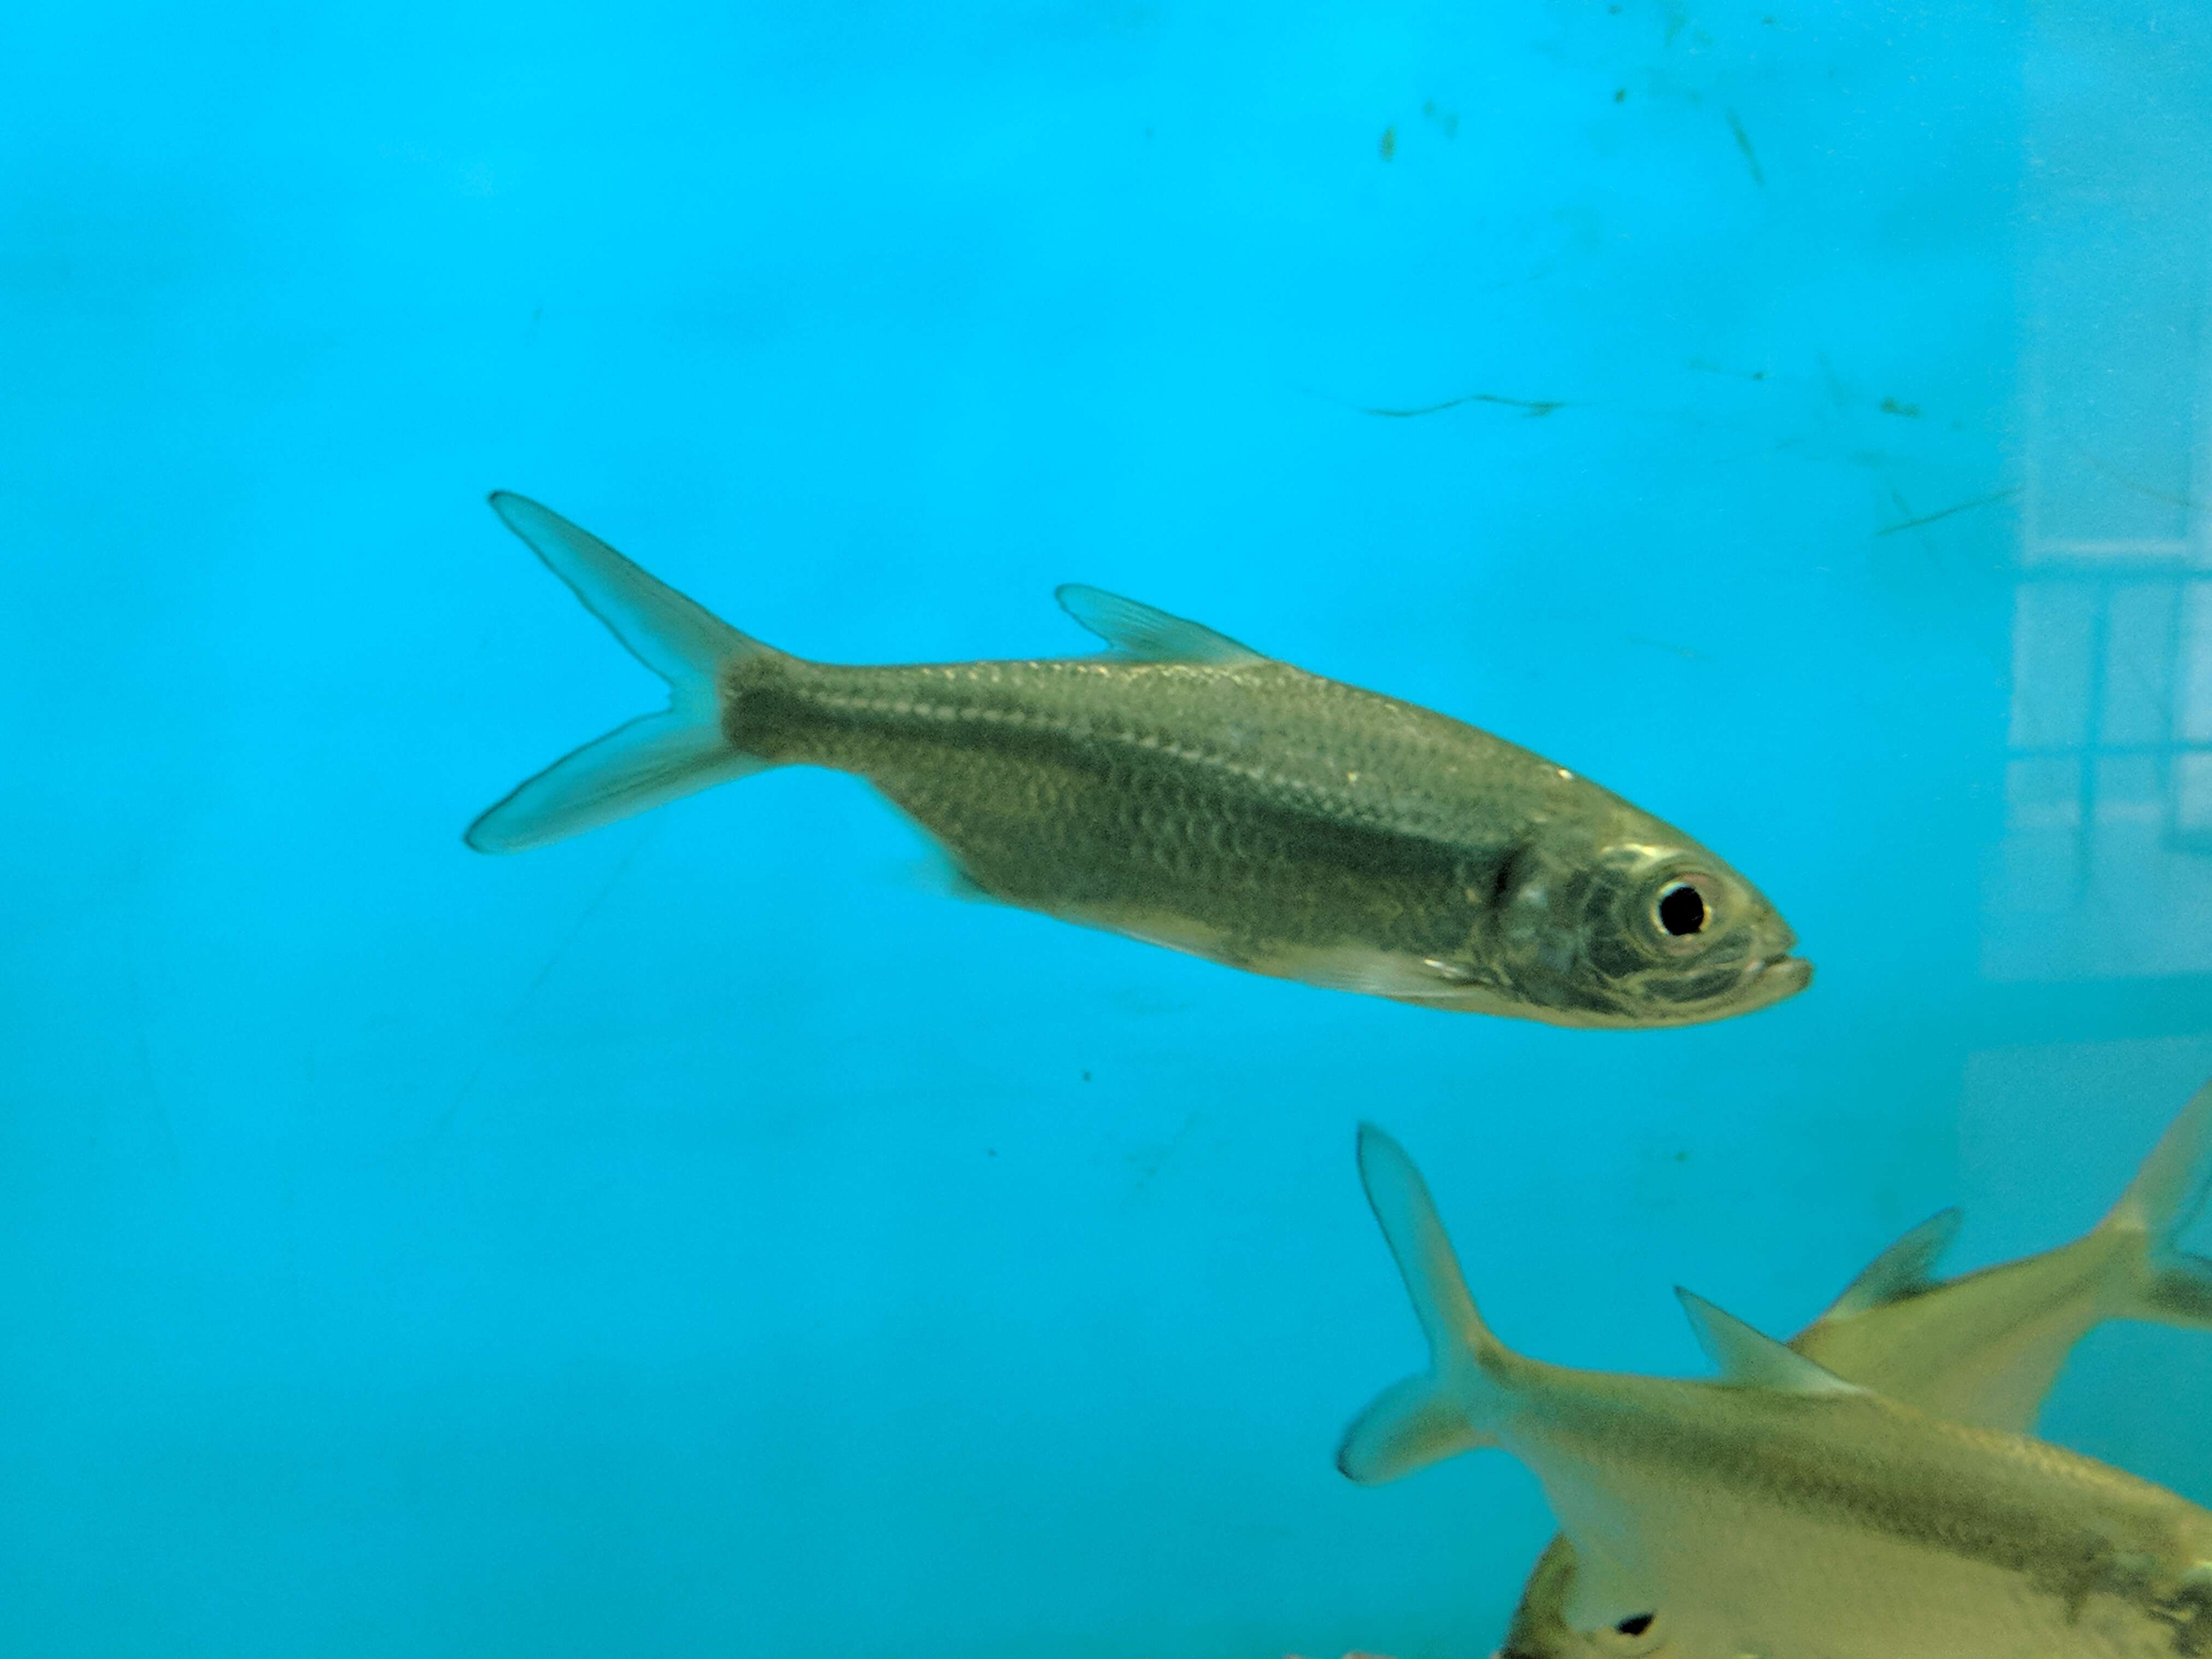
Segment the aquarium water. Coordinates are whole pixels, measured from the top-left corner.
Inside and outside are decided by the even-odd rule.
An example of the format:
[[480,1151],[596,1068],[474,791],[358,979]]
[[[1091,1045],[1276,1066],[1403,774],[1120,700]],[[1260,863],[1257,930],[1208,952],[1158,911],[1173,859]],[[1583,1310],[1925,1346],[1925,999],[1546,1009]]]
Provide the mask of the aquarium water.
[[[1451,1659],[1488,1653],[1553,1523],[1534,1479],[1493,1455],[1364,1491],[1332,1464],[1347,1419],[1423,1352],[1352,1166],[1355,1125],[1383,1125],[1427,1168],[1486,1318],[1519,1350],[1584,1366],[1702,1375],[1674,1284],[1774,1333],[1796,1329],[1907,1225],[1962,1204],[1961,1266],[2048,1248],[2088,1226],[2212,1063],[2212,17],[2198,4],[1135,0],[153,7],[100,1],[0,19],[0,1653],[48,1659],[814,1655],[854,1659]],[[1052,599],[1071,580],[1136,597],[1307,669],[1458,716],[1607,784],[1717,850],[1789,916],[1814,979],[1779,1005],[1681,1030],[1573,1030],[1309,988],[973,901],[900,814],[849,775],[784,768],[520,856],[479,856],[461,832],[521,778],[665,696],[486,508],[495,488],[544,501],[749,634],[805,656],[853,664],[1051,656],[1093,647]],[[2113,1325],[2083,1344],[2043,1419],[2051,1438],[2212,1502],[2212,1347],[2193,1333]]]

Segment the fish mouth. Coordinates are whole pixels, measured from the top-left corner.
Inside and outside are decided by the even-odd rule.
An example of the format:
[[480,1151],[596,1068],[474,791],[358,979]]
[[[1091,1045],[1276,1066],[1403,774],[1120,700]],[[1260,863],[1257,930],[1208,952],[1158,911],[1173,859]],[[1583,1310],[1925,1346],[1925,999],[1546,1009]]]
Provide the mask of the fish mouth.
[[1813,965],[1808,960],[1794,956],[1787,948],[1766,957],[1755,959],[1745,967],[1739,982],[1739,992],[1759,1006],[1784,1000],[1806,988],[1813,976]]

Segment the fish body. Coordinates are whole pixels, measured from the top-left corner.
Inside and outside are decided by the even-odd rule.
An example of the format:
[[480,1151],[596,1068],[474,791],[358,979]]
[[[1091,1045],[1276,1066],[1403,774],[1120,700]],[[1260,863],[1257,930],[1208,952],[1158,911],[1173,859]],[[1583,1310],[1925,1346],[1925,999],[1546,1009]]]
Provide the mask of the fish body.
[[489,852],[532,847],[769,765],[821,765],[866,777],[931,836],[981,896],[1266,975],[1440,1007],[1590,1026],[1670,1025],[1723,1018],[1783,1000],[1810,979],[1789,927],[1749,883],[1708,849],[1621,798],[1516,745],[1439,713],[1303,672],[1195,624],[1091,588],[1061,589],[1062,605],[1114,648],[1090,658],[874,666],[810,663],[738,634],[544,507],[502,494],[495,508],[675,692],[671,708],[603,738],[525,785],[471,827],[470,843]]
[[1371,1127],[1361,1132],[1362,1176],[1431,1343],[1431,1369],[1388,1390],[1347,1432],[1339,1466],[1362,1482],[1389,1480],[1459,1449],[1501,1445],[1537,1474],[1574,1556],[1559,1590],[1563,1621],[1603,1654],[1718,1659],[2160,1659],[2212,1652],[2212,1514],[2149,1482],[2021,1434],[1945,1419],[1853,1384],[1685,1292],[1693,1327],[1723,1371],[1719,1382],[1682,1382],[1550,1366],[1507,1350],[1481,1322],[1420,1176],[1396,1144]]
[[[1844,1292],[1789,1346],[1837,1376],[1944,1419],[2020,1434],[2028,1433],[2073,1345],[2100,1322],[2120,1317],[2212,1329],[2212,1263],[2178,1249],[2175,1240],[2201,1210],[2212,1171],[2212,1083],[2183,1107],[2115,1206],[2090,1233],[2053,1249],[1939,1282],[1932,1270],[1957,1231],[1958,1212],[1948,1211],[1914,1228],[1868,1267]],[[1575,1547],[1561,1535],[1543,1553],[1525,1588],[1498,1659],[1595,1659],[1622,1651],[1617,1631],[1577,1632],[1565,1613],[1576,1574]]]
[[1933,1419],[1869,1392],[1810,1397],[1783,1390],[1601,1376],[1552,1368],[1507,1370],[1510,1407],[1498,1442],[1531,1466],[1575,1541],[1580,1566],[1565,1607],[1575,1628],[1633,1632],[1650,1652],[1708,1659],[2162,1659],[2212,1650],[2212,1516],[2151,1484],[2039,1441]]

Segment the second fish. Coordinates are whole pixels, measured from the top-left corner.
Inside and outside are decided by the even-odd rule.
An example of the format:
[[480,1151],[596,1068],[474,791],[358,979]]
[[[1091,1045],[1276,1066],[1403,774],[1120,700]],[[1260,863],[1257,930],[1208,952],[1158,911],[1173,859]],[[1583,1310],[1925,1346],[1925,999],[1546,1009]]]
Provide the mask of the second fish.
[[533,848],[775,764],[814,764],[865,776],[930,834],[982,896],[1261,974],[1413,1003],[1581,1026],[1642,1027],[1714,1020],[1770,1005],[1804,988],[1811,975],[1790,928],[1752,885],[1700,844],[1589,781],[1451,717],[1303,672],[1194,623],[1087,586],[1062,587],[1060,604],[1112,649],[1080,659],[850,667],[805,661],[760,644],[655,580],[597,538],[525,497],[493,495],[497,514],[672,692],[671,706],[599,738],[529,781],[477,821],[466,839],[486,853]]

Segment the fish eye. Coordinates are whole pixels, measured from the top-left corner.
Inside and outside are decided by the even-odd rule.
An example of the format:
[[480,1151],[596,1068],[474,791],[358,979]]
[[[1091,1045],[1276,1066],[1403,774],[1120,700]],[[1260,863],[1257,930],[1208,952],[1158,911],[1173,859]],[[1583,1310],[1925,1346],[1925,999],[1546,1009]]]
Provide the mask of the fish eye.
[[1662,928],[1672,937],[1687,937],[1703,930],[1709,915],[1701,893],[1688,882],[1670,883],[1662,891],[1656,902],[1656,915]]
[[1659,890],[1653,902],[1650,919],[1662,937],[1670,942],[1686,942],[1705,931],[1711,920],[1712,908],[1701,883],[1695,877],[1678,877],[1668,881]]
[[1597,1644],[1604,1651],[1613,1654],[1650,1656],[1665,1646],[1663,1634],[1656,1627],[1656,1612],[1637,1613],[1623,1619],[1600,1632],[1606,1639]]

